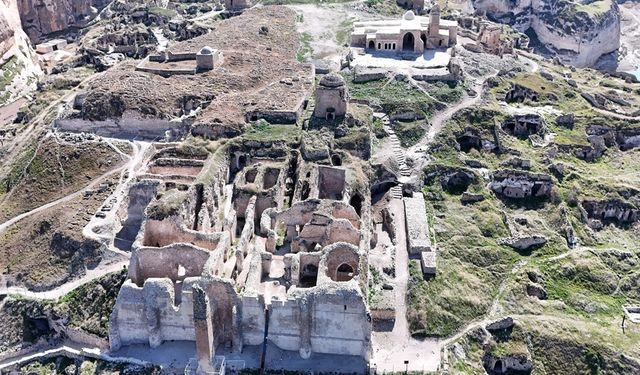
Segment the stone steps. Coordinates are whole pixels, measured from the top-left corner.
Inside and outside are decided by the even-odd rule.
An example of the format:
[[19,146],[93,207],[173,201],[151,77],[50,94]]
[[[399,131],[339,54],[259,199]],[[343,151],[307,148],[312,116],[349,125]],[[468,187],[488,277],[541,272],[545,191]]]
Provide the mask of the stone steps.
[[[395,132],[391,128],[388,124],[384,124],[383,128],[388,135],[390,144],[392,148],[392,152],[398,166],[399,173],[401,177],[409,178],[411,175],[411,170],[406,164],[406,158],[405,151],[402,147],[401,143]],[[399,186],[395,186],[390,189],[390,197],[398,199],[402,199],[403,196],[402,191],[403,191],[402,184],[397,185]]]
[[402,184],[397,185],[399,186],[394,186],[389,190],[391,198],[398,199],[402,199],[403,197],[402,188]]

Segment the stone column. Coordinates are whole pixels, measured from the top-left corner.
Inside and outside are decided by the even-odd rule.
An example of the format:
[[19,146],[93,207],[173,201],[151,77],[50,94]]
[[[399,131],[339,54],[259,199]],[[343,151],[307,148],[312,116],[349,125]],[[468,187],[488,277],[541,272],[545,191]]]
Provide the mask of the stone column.
[[296,226],[294,225],[288,225],[286,231],[286,239],[287,241],[291,241],[298,235]]
[[213,371],[212,363],[215,353],[212,317],[212,312],[208,297],[200,286],[194,285],[192,290],[193,300],[193,315],[195,332],[198,367],[197,373],[200,374]]
[[242,352],[243,346],[241,327],[242,327],[241,308],[238,302],[232,307],[232,350],[237,353]]
[[311,349],[311,340],[312,318],[312,302],[309,297],[299,299],[300,319],[300,347],[299,351],[300,355],[304,360],[310,358],[312,350]]
[[236,261],[236,267],[238,274],[242,272],[243,268],[244,258],[244,254],[241,248],[237,248],[235,251]]

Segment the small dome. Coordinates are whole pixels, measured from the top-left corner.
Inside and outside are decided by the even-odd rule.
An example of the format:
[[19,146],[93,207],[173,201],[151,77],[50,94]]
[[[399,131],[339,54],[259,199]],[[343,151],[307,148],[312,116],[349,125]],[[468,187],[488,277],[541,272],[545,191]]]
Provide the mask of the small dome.
[[345,82],[343,78],[339,75],[335,73],[331,73],[326,75],[320,80],[319,85],[325,87],[340,87],[345,85]]
[[410,21],[415,19],[415,14],[411,9],[404,14],[403,19],[406,20]]
[[440,14],[440,8],[438,4],[433,4],[435,5],[431,8],[430,13],[435,13]]
[[211,47],[207,46],[204,46],[199,52],[199,54],[204,55],[212,55],[213,53],[213,49]]

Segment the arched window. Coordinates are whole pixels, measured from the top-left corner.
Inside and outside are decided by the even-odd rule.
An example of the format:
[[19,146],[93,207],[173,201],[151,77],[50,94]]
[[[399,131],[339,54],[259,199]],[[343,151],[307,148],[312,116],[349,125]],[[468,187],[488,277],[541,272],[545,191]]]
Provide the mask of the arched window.
[[354,276],[355,274],[354,270],[352,266],[346,263],[342,263],[337,269],[336,274],[336,281],[347,281],[351,280]]

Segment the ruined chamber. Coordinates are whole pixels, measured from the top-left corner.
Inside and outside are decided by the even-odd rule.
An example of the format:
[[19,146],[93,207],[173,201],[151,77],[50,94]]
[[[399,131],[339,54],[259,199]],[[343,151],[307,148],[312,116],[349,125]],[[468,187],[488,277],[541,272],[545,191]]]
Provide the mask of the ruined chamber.
[[145,209],[139,232],[133,242],[128,279],[120,290],[110,321],[109,337],[112,350],[131,344],[146,344],[155,347],[168,340],[196,341],[199,359],[213,359],[216,350],[242,351],[243,345],[262,345],[267,326],[269,340],[281,349],[299,352],[303,358],[319,353],[359,356],[367,361],[370,348],[371,322],[367,300],[367,255],[370,233],[370,205],[369,184],[360,159],[350,157],[338,166],[332,166],[330,160],[307,161],[296,148],[279,141],[259,141],[239,140],[222,145],[204,161],[201,171],[180,188],[162,189]]

